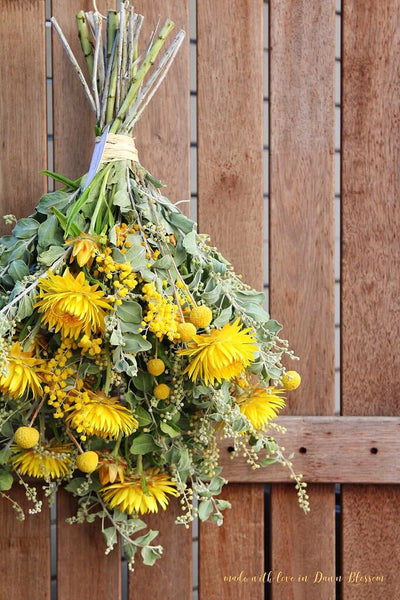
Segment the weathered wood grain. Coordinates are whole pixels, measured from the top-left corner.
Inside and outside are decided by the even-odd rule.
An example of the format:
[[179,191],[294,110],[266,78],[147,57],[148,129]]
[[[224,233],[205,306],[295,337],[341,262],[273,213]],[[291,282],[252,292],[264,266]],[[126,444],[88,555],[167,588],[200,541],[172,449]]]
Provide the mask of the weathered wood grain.
[[[263,197],[262,158],[262,16],[263,3],[250,0],[222,0],[217,3],[211,0],[203,0],[197,3],[198,161],[198,216],[200,231],[210,233],[212,242],[233,264],[237,273],[243,273],[247,282],[258,288],[262,288],[262,229]],[[201,523],[199,530],[200,563],[199,568],[200,600],[216,600],[221,598],[258,600],[264,597],[263,583],[245,585],[235,582],[228,583],[224,578],[244,571],[254,577],[264,573],[264,544],[263,523],[264,485],[233,485],[224,490],[223,497],[231,501],[233,508],[226,513],[226,523],[219,529],[212,523]]]
[[[12,213],[19,217],[31,214],[40,197],[46,190],[46,179],[38,172],[47,166],[46,119],[45,18],[45,0],[39,0],[28,2],[22,1],[1,0],[0,5],[1,10],[0,31],[0,81],[1,85],[0,106],[1,139],[0,150],[0,215]],[[15,484],[9,495],[22,506],[26,515],[26,520],[22,522],[16,521],[16,513],[6,498],[1,498],[0,519],[1,558],[0,563],[0,597],[12,600],[35,600],[39,597],[44,600],[50,600],[50,513],[45,499],[41,514],[33,516],[26,514],[33,504],[26,500],[22,486]],[[10,231],[1,218],[0,231],[4,233]],[[38,496],[41,497],[40,486]]]
[[[92,525],[74,526],[65,523],[65,518],[76,514],[77,504],[65,493],[59,493],[57,501],[57,587],[59,600],[65,600],[76,597],[86,600],[94,597],[105,600],[120,598],[121,582],[120,553],[118,549],[108,556],[104,554],[106,544],[97,522]],[[54,131],[54,170],[74,179],[87,172],[94,143],[94,118],[76,75],[57,37],[53,32],[53,109]],[[85,73],[86,69],[80,48],[75,20],[75,14],[81,9],[90,10],[94,7],[89,0],[70,0],[67,7],[65,2],[55,0],[52,4],[52,12],[62,28]],[[96,5],[101,12],[114,4],[103,0]],[[93,576],[93,564],[96,564],[96,575]]]
[[[1,137],[0,152],[0,196],[1,214],[13,213],[17,218],[31,214],[40,197],[46,190],[46,178],[38,172],[47,167],[46,116],[45,22],[45,1],[41,0],[27,2],[22,0],[2,0],[0,4],[1,10],[0,33],[0,79],[1,85],[0,108]],[[0,218],[0,232],[4,233],[11,230]]]
[[[395,0],[379,3],[357,0],[345,0],[343,5],[342,104],[342,397],[342,412],[346,415],[398,415],[400,406],[399,356],[398,345],[400,330],[400,247],[398,234],[400,222],[400,175],[399,166],[400,144],[400,6]],[[366,487],[348,485],[343,487],[343,540],[342,545],[343,571],[359,571],[363,574],[381,573],[385,577],[383,585],[348,585],[343,588],[343,600],[365,600],[380,598],[396,598],[400,596],[398,569],[400,555],[397,541],[400,534],[400,486]]]
[[[133,132],[138,150],[140,163],[166,186],[163,192],[173,202],[190,199],[189,167],[190,149],[190,97],[189,64],[189,0],[140,0],[134,2],[135,10],[142,13],[146,19],[143,26],[142,48],[151,32],[158,14],[161,18],[161,25],[167,17],[175,23],[176,29],[172,32],[165,45],[165,50],[180,28],[186,32],[185,39],[166,77]],[[181,210],[189,214],[189,203],[178,205]]]
[[[190,92],[189,71],[189,41],[188,34],[165,80],[161,85],[134,131],[135,140],[139,153],[139,160],[152,174],[167,186],[163,193],[173,201],[190,198],[189,165],[190,130],[189,107]],[[161,596],[178,600],[186,600],[191,597],[192,583],[192,561],[191,530],[187,530],[181,525],[176,525],[175,520],[179,513],[179,503],[172,502],[166,512],[162,511],[148,520],[152,528],[160,531],[159,537],[154,541],[163,545],[164,553],[158,564],[151,568],[139,565],[139,557],[134,573],[129,575],[129,600],[139,600],[144,597],[157,598]],[[159,14],[162,22],[168,17],[175,21],[176,27],[188,31],[189,27],[189,0],[137,0],[134,4],[136,11],[142,13],[145,18],[142,33],[142,48]],[[171,35],[171,42],[174,36],[174,31]]]
[[[289,364],[301,372],[303,383],[298,391],[291,393],[287,412],[291,414],[332,414],[334,410],[334,147],[334,70],[335,48],[335,4],[333,0],[311,3],[305,0],[284,0],[270,4],[270,305],[272,316],[285,324],[284,334],[289,337],[291,346],[301,358],[300,366]],[[306,516],[296,506],[296,497],[290,486],[272,488],[271,500],[272,556],[272,569],[284,571],[294,575],[319,568],[330,573],[335,571],[334,504],[334,487],[328,486],[310,486],[312,513]],[[321,589],[295,581],[288,585],[271,584],[274,600],[321,600]],[[327,584],[323,592],[333,598],[335,584]]]
[[27,511],[33,507],[32,502],[27,501],[23,487],[15,483],[13,489],[7,494],[22,507],[26,516],[25,520],[21,522],[16,519],[16,513],[9,502],[1,497],[0,524],[0,542],[2,550],[0,564],[1,573],[0,588],[0,597],[9,600],[38,600],[50,600],[51,595],[50,548],[50,512],[40,484],[37,487],[38,497],[43,503],[42,511],[36,515],[29,515]]
[[118,543],[109,555],[105,555],[106,542],[100,531],[100,522],[96,520],[93,524],[67,524],[66,519],[75,515],[78,507],[76,500],[67,492],[60,490],[57,494],[57,600],[70,600],[75,597],[84,600],[120,600],[121,594],[121,557],[120,544]]
[[[284,446],[286,455],[294,453],[293,464],[296,471],[303,474],[306,482],[357,483],[400,483],[400,417],[280,417],[277,423],[287,429],[285,434],[276,434],[277,441]],[[231,459],[231,441],[227,439],[220,442],[220,463],[223,467],[223,475],[231,482],[288,482],[289,472],[278,463],[253,471],[241,455]]]

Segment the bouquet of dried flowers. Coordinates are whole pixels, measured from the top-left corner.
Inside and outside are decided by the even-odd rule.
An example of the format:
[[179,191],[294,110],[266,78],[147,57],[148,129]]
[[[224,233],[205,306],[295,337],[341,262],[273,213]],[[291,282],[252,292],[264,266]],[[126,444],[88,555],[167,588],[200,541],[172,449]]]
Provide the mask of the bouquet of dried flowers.
[[282,354],[293,356],[286,342],[278,337],[281,326],[261,307],[265,296],[244,284],[224,258],[162,192],[162,184],[141,165],[132,137],[133,127],[167,72],[185,34],[180,30],[157,64],[159,53],[175,24],[167,20],[157,34],[157,25],[143,52],[138,52],[138,39],[143,19],[124,1],[119,12],[109,11],[106,19],[96,11],[77,15],[79,34],[89,71],[88,84],[57,23],[52,21],[78,74],[96,116],[98,137],[89,172],[76,182],[47,171],[63,188],[42,197],[33,215],[17,220],[11,234],[0,239],[0,493],[22,511],[7,493],[17,476],[35,505],[31,512],[41,510],[31,483],[33,477],[46,481],[49,496],[61,485],[78,498],[79,510],[71,522],[101,520],[109,552],[120,534],[130,565],[139,549],[146,564],[153,564],[163,549],[152,543],[158,532],[142,532],[146,525],[141,516],[167,508],[170,497],[180,497],[182,512],[177,521],[187,527],[196,516],[222,524],[222,511],[230,504],[218,497],[225,482],[218,464],[218,435],[232,438],[235,452],[243,452],[254,469],[278,460],[287,465],[296,483],[300,505],[309,511],[307,489],[271,434],[278,426],[272,421],[285,403],[284,392],[300,385],[300,375],[283,370]]

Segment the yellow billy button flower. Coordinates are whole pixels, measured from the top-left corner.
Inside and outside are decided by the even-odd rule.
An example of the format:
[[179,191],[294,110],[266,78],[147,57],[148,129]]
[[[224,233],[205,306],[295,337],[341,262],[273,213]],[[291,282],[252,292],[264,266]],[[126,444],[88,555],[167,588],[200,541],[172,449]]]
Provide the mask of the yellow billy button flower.
[[90,266],[96,253],[100,248],[100,237],[91,235],[87,233],[82,233],[75,237],[67,239],[64,244],[65,246],[72,245],[72,250],[70,262],[72,262],[76,258],[78,264],[81,268],[85,265]]
[[24,426],[20,426],[16,431],[14,435],[14,439],[18,446],[23,449],[28,449],[32,448],[38,444],[39,438],[39,431],[32,427]]
[[255,429],[261,429],[266,426],[269,421],[277,416],[279,410],[285,406],[285,398],[281,396],[285,391],[274,387],[264,388],[260,386],[248,386],[242,394],[237,399],[240,410],[249,420]]
[[72,391],[69,397],[75,401],[65,411],[70,414],[66,417],[67,424],[84,436],[96,436],[106,439],[117,439],[120,434],[129,435],[135,431],[138,426],[138,422],[131,413],[129,409],[120,402],[118,397],[109,397],[101,391],[93,392],[89,390],[83,390],[82,392]]
[[283,387],[286,390],[294,390],[298,388],[300,386],[301,382],[301,378],[300,374],[296,371],[287,371],[282,377],[281,379]]
[[190,342],[196,334],[196,328],[192,323],[186,322],[182,322],[184,323],[179,323],[177,327],[177,331],[180,337],[180,341],[184,343]]
[[177,497],[179,494],[174,483],[167,473],[159,473],[158,468],[151,468],[144,471],[141,477],[137,475],[126,477],[124,481],[112,484],[102,488],[101,492],[105,501],[112,509],[117,508],[121,511],[129,514],[134,513],[139,514],[154,513],[158,512],[159,504],[165,511],[169,500],[167,494]]
[[42,446],[34,448],[23,450],[17,447],[12,447],[13,453],[10,459],[13,468],[22,475],[26,475],[37,478],[54,479],[58,479],[70,474],[73,466],[72,453],[73,449],[71,445],[64,445],[58,444],[55,440]]
[[161,383],[154,387],[153,393],[154,397],[160,400],[166,400],[169,396],[171,391],[168,385]]
[[156,358],[152,359],[150,359],[147,363],[147,370],[150,374],[154,376],[158,376],[162,374],[165,370],[165,366],[164,362],[160,359]]
[[195,382],[199,377],[207,384],[214,385],[215,381],[229,380],[239,375],[254,359],[255,353],[258,349],[256,342],[255,332],[249,328],[242,329],[239,318],[232,324],[228,323],[221,329],[212,329],[210,333],[195,335],[192,342],[188,344],[187,348],[178,351],[177,355],[187,355],[190,362],[184,371]]
[[79,455],[76,462],[78,469],[84,473],[90,473],[94,472],[97,468],[99,462],[99,458],[97,453],[93,451],[86,451]]
[[20,342],[15,342],[10,349],[8,353],[5,368],[5,373],[0,374],[0,392],[7,394],[15,398],[21,397],[27,390],[32,391],[34,395],[39,395],[42,391],[40,378],[35,367],[42,367],[42,361],[34,358],[31,351],[23,351]]
[[40,278],[40,298],[35,305],[43,315],[42,320],[50,329],[54,327],[55,332],[61,331],[64,336],[76,339],[82,334],[90,335],[94,332],[104,332],[104,322],[105,310],[111,310],[111,306],[105,297],[103,292],[97,289],[97,285],[91,286],[85,279],[84,273],[80,272],[76,279],[67,268],[62,276],[48,272],[46,277]]
[[197,328],[203,328],[208,327],[212,320],[212,312],[210,308],[204,305],[194,307],[191,311],[189,319],[192,324]]

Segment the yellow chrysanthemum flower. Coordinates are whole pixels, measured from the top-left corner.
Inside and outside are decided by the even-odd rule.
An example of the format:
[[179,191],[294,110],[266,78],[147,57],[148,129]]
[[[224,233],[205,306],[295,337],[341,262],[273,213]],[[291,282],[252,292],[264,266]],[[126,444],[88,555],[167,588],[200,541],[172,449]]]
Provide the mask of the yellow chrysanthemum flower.
[[61,331],[64,336],[76,339],[82,334],[90,335],[92,332],[104,332],[104,322],[105,310],[110,310],[111,306],[101,290],[97,290],[97,285],[91,286],[85,279],[84,273],[80,272],[76,279],[67,268],[62,276],[48,272],[46,277],[40,279],[40,298],[35,305],[43,315],[42,320],[50,329],[54,327],[55,332]]
[[64,245],[72,245],[72,250],[70,262],[72,262],[76,258],[79,266],[82,267],[87,264],[89,268],[97,251],[100,247],[100,237],[91,235],[87,233],[81,233],[80,235],[66,240]]
[[121,512],[142,514],[158,512],[159,504],[165,511],[169,501],[167,494],[174,496],[179,495],[174,483],[167,473],[159,473],[158,468],[151,468],[144,471],[143,476],[134,476],[126,478],[124,482],[119,482],[102,488],[101,492],[106,503],[112,508],[118,508]]
[[6,373],[0,375],[0,391],[16,398],[21,397],[27,390],[32,391],[34,395],[41,394],[42,390],[39,376],[35,368],[42,365],[42,361],[34,358],[31,351],[23,351],[20,342],[15,342],[10,349],[7,356],[6,368]]
[[272,419],[276,417],[280,409],[285,406],[285,398],[281,396],[285,391],[271,387],[267,389],[259,386],[248,386],[243,393],[237,399],[241,411],[249,420],[255,429],[262,429]]
[[238,375],[254,360],[254,354],[258,350],[254,331],[249,328],[242,329],[239,318],[232,324],[228,323],[220,330],[214,328],[211,332],[193,336],[193,340],[186,348],[178,351],[178,355],[187,355],[191,361],[184,371],[194,382],[198,378],[203,379],[206,384],[214,385],[215,381],[229,380]]
[[65,411],[69,413],[66,419],[67,423],[80,434],[87,436],[97,436],[106,439],[117,439],[120,434],[129,435],[135,431],[138,426],[138,422],[131,413],[129,409],[120,402],[118,397],[109,397],[101,391],[95,393],[89,390],[85,390],[80,393],[75,391],[71,392],[70,397],[75,401]]
[[98,470],[100,483],[104,485],[118,481],[124,482],[125,474],[128,464],[126,460],[120,455],[114,457],[109,453],[102,453],[99,460]]
[[21,474],[37,478],[56,479],[63,477],[69,474],[73,470],[72,446],[67,444],[63,445],[54,441],[38,447],[26,450],[22,450],[16,446],[11,447],[15,451],[10,459],[13,468]]

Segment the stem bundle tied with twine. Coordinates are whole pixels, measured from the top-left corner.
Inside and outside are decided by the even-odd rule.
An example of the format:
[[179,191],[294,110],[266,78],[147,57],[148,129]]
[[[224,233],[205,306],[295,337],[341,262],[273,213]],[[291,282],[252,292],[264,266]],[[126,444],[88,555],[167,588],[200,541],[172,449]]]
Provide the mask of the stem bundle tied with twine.
[[[151,544],[158,532],[140,533],[146,525],[141,516],[167,508],[170,497],[179,496],[183,513],[175,520],[187,528],[196,516],[221,524],[229,503],[218,497],[225,482],[219,464],[218,437],[229,438],[235,454],[242,453],[253,470],[277,461],[286,467],[296,486],[300,507],[309,511],[307,490],[273,435],[284,431],[274,420],[285,404],[285,393],[301,384],[298,372],[285,370],[283,357],[296,358],[278,334],[281,327],[263,308],[264,295],[244,284],[228,261],[208,243],[208,236],[197,234],[195,224],[162,194],[163,185],[142,166],[132,137],[133,128],[166,74],[185,35],[180,30],[160,59],[159,55],[174,25],[170,20],[154,28],[143,51],[138,48],[143,19],[124,1],[119,12],[109,10],[105,19],[98,11],[77,13],[78,30],[90,77],[86,78],[55,19],[51,20],[79,77],[96,118],[96,144],[88,173],[76,181],[45,171],[64,187],[41,198],[33,216],[16,221],[12,234],[0,238],[0,480],[0,496],[12,487],[13,476],[44,479],[52,490],[61,484],[80,501],[74,523],[100,518],[109,553],[120,533],[124,552],[131,567],[138,549],[145,563],[152,565],[161,554],[161,546]],[[36,497],[24,481],[29,498]]]

